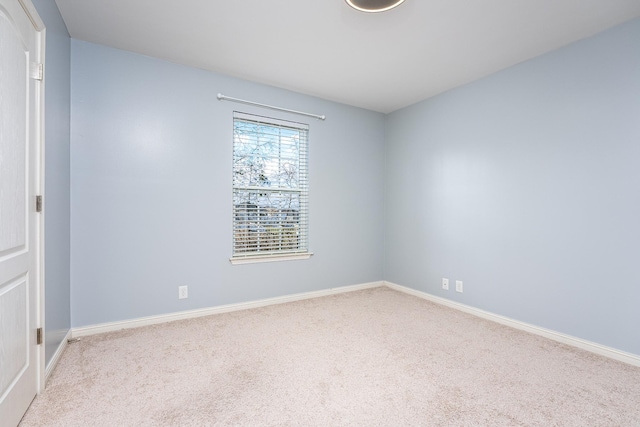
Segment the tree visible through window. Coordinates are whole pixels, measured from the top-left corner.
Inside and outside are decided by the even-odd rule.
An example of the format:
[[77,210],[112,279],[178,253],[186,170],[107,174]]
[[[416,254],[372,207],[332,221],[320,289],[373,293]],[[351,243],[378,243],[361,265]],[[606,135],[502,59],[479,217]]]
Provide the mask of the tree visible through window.
[[240,113],[235,112],[234,117],[233,156],[233,258],[252,256],[307,253],[308,203],[308,167],[307,163],[308,129],[307,125]]

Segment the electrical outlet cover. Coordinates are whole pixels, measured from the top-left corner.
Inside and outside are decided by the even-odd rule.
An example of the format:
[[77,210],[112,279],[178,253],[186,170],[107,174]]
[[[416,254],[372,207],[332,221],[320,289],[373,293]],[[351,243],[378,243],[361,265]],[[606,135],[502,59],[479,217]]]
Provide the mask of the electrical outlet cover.
[[460,293],[463,293],[463,282],[461,281],[456,281],[456,291]]
[[184,299],[188,298],[188,288],[185,284],[185,286],[179,286],[179,299]]
[[449,279],[447,278],[442,278],[442,289],[447,290],[449,290]]

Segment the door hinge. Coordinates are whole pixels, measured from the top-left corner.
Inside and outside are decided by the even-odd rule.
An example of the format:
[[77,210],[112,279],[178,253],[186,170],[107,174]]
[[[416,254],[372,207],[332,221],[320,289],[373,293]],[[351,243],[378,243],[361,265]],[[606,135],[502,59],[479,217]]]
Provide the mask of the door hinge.
[[36,212],[41,213],[43,209],[43,196],[41,195],[37,195],[36,198]]
[[30,62],[30,77],[37,80],[42,81],[44,76],[43,64],[41,63],[34,62]]
[[39,328],[37,328],[36,335],[36,341],[37,345],[41,345],[43,342],[43,328],[41,327]]

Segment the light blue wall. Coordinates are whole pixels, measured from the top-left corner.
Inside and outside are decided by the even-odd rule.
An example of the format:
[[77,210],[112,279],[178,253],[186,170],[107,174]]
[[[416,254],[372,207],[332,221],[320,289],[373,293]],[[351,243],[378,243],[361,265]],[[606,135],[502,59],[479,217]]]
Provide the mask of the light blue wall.
[[[383,243],[384,115],[371,112],[90,43],[72,40],[72,322],[75,327],[363,283],[382,279]],[[310,244],[315,255],[310,260],[232,266],[229,261],[231,250],[231,186],[232,114],[235,110],[310,123]],[[217,100],[216,93],[327,115],[325,122]],[[189,285],[189,299],[178,300],[178,285]]]
[[70,38],[65,25],[53,0],[32,0],[46,27],[45,66],[45,260],[45,357],[48,364],[70,328]]
[[[72,325],[80,326],[252,300],[385,279],[506,316],[640,355],[640,310],[640,271],[636,268],[640,235],[640,193],[636,188],[640,180],[640,49],[640,19],[626,24],[387,116],[81,41],[72,40]],[[328,115],[327,122],[308,119],[311,129],[311,246],[316,255],[307,261],[231,266],[229,262],[231,234],[231,118],[233,109],[299,121],[301,117],[215,100],[219,93]],[[440,278],[465,281],[464,294],[442,291]],[[189,284],[189,300],[177,300],[177,286]]]
[[[389,115],[386,130],[386,226],[385,279],[489,311],[640,355],[640,145],[640,19],[626,24]],[[440,289],[441,277],[464,281],[464,294]]]

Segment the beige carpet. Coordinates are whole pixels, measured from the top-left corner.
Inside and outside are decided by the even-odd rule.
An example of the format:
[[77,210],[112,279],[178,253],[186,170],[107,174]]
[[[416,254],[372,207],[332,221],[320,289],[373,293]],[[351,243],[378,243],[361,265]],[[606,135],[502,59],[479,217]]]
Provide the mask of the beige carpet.
[[88,337],[68,347],[42,395],[36,398],[20,426],[359,426],[640,426],[640,369],[569,347],[418,299],[384,287],[351,293]]

